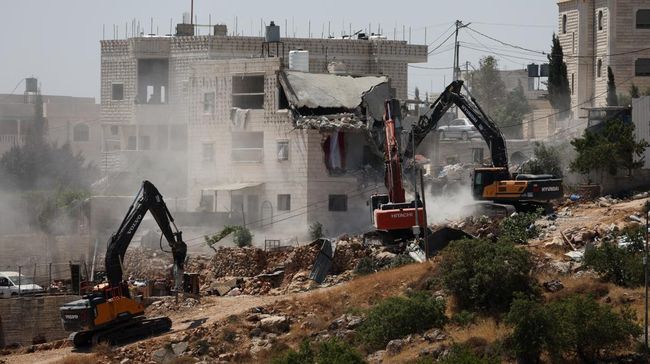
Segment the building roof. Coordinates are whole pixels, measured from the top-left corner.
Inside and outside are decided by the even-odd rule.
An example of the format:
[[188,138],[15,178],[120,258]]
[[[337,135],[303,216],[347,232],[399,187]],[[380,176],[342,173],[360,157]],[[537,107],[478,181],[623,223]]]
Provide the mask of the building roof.
[[387,76],[376,76],[354,77],[348,75],[322,74],[310,73],[295,71],[284,71],[284,77],[280,78],[282,84],[289,102],[296,108],[331,108],[353,110],[360,106],[363,100],[363,96],[370,91],[376,86],[388,82]]

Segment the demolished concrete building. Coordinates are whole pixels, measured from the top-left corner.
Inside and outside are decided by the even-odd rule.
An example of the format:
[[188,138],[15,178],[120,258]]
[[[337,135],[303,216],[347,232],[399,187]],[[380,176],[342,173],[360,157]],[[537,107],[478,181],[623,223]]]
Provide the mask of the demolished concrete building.
[[[403,98],[407,97],[407,72],[409,63],[427,62],[427,47],[401,41],[354,39],[283,38],[281,51],[271,54],[263,37],[233,36],[221,25],[212,36],[157,36],[101,41],[101,105],[103,168],[110,186],[101,192],[108,196],[128,195],[142,178],[155,180],[165,195],[174,202],[172,210],[191,213],[223,213],[200,218],[218,227],[224,216],[231,221],[259,226],[268,225],[263,221],[277,221],[281,213],[288,226],[302,226],[302,222],[319,220],[326,225],[326,217],[314,216],[308,218],[316,201],[325,200],[324,215],[334,215],[334,222],[351,213],[353,193],[357,193],[357,179],[331,175],[323,162],[330,159],[329,170],[352,170],[349,161],[362,159],[364,151],[355,149],[365,137],[363,131],[347,132],[340,140],[334,130],[356,129],[364,115],[357,115],[356,106],[346,103],[330,108],[314,91],[317,87],[303,88],[298,76],[288,71],[290,51],[301,50],[308,55],[304,71],[319,73],[330,69],[358,76],[372,76],[378,84],[388,81],[393,95]],[[324,159],[323,136],[330,137],[329,144],[349,147],[346,156]],[[313,108],[300,104],[305,97],[288,90],[281,91],[283,82],[303,91],[320,106]],[[357,77],[341,76],[334,86],[350,91],[344,79],[354,79],[353,84],[365,82]],[[329,183],[340,187],[321,193],[322,186]],[[319,80],[305,80],[307,84],[317,85]],[[342,95],[331,93],[334,100]]]
[[188,153],[189,203],[215,215],[215,219],[285,233],[304,233],[309,223],[320,222],[330,234],[360,230],[370,224],[366,203],[370,195],[383,189],[382,158],[372,130],[383,116],[383,101],[391,96],[389,78],[385,76],[370,76],[354,77],[349,75],[308,73],[285,69],[279,58],[203,61],[194,65],[190,74],[190,112]]

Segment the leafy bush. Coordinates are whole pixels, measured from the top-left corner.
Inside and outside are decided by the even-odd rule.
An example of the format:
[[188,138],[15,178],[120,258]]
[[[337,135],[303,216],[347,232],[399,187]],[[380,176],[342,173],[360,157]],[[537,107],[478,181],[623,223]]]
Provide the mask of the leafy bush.
[[226,225],[221,231],[216,234],[212,236],[204,236],[204,239],[207,245],[215,251],[214,245],[229,235],[233,233],[233,242],[239,247],[243,247],[252,245],[252,235],[250,232],[250,230],[243,226],[238,226]]
[[311,223],[309,227],[309,234],[312,240],[316,240],[322,238],[324,235],[323,226],[320,222],[316,221],[316,222]]
[[509,313],[506,317],[506,323],[510,325],[514,328],[512,333],[508,339],[508,343],[511,348],[516,354],[519,362],[526,363],[538,363],[542,351],[553,346],[552,338],[553,332],[553,321],[548,311],[541,302],[520,298],[513,300]]
[[630,287],[635,287],[644,284],[643,257],[643,240],[644,242],[643,228],[634,230],[627,231],[619,238],[631,242],[628,246],[619,248],[616,241],[605,241],[598,247],[585,251],[585,265],[592,268],[601,275],[601,277],[607,281],[623,286]]
[[378,269],[378,265],[376,261],[371,257],[367,256],[360,259],[354,269],[354,273],[360,275],[365,275],[375,273]]
[[534,294],[538,292],[536,282],[531,273],[532,263],[530,253],[511,244],[501,242],[493,243],[487,240],[479,239],[467,239],[452,242],[442,254],[441,267],[443,286],[453,294],[462,308],[499,312],[503,312],[508,309],[516,293]]
[[472,312],[464,310],[461,311],[457,313],[456,313],[452,316],[451,321],[459,325],[464,327],[468,326],[472,324],[476,321],[476,314]]
[[391,269],[392,268],[396,268],[405,265],[409,264],[414,263],[414,260],[407,254],[397,254],[392,260],[390,264]]
[[465,345],[454,345],[451,349],[449,355],[436,363],[449,364],[496,364],[501,362],[498,357],[494,357],[485,355],[480,355],[475,352]]
[[414,333],[421,332],[433,327],[441,327],[445,322],[445,303],[434,298],[424,292],[419,292],[409,297],[390,297],[381,301],[369,310],[366,319],[360,327],[358,331],[360,339],[371,349],[379,349],[385,347],[389,341]]
[[307,341],[303,341],[300,346],[298,352],[292,349],[277,357],[272,360],[272,364],[337,364],[356,364],[365,363],[360,353],[347,343],[335,338],[320,343],[316,345],[312,345]]
[[539,230],[534,224],[536,220],[540,218],[542,212],[537,212],[533,213],[518,213],[503,219],[500,225],[500,229],[499,240],[505,242],[518,244],[525,243],[530,239],[537,237]]
[[559,177],[563,177],[560,148],[548,145],[536,141],[534,149],[534,155],[532,159],[526,163],[523,167],[524,172],[534,174],[550,174]]
[[538,302],[533,302],[519,299],[514,302],[510,312],[507,317],[507,322],[515,328],[509,340],[513,349],[524,362],[537,362],[542,351],[546,350],[555,361],[560,361],[569,354],[574,355],[583,362],[593,362],[598,359],[602,351],[612,350],[629,347],[637,336],[642,332],[636,321],[634,314],[630,309],[624,308],[620,313],[614,312],[610,306],[599,304],[593,297],[575,295],[562,300],[553,302],[545,306]]

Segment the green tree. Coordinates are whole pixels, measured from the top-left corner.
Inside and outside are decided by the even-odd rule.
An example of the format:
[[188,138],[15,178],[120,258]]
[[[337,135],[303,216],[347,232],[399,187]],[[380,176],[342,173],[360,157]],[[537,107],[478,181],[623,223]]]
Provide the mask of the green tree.
[[507,94],[507,96],[499,106],[493,112],[494,120],[506,136],[514,138],[522,138],[523,123],[523,119],[525,115],[530,113],[532,110],[526,98],[524,90],[520,82],[514,89]]
[[513,349],[517,356],[519,362],[532,364],[539,363],[541,354],[544,350],[554,347],[553,337],[554,321],[541,301],[518,298],[513,301],[505,320],[507,324],[513,327],[513,331],[508,339],[509,346]]
[[472,73],[472,92],[485,112],[490,115],[496,111],[503,103],[506,97],[505,85],[499,73],[498,66],[498,61],[493,56],[486,56],[479,61],[479,69]]
[[563,50],[558,37],[553,33],[551,54],[548,56],[549,64],[548,91],[549,100],[553,108],[563,111],[569,111],[571,106],[571,92],[569,84],[566,64],[563,59]]
[[522,169],[525,173],[538,174],[550,174],[559,177],[563,176],[560,147],[550,146],[542,142],[535,142],[535,145],[532,159],[525,164]]
[[25,124],[25,141],[23,145],[14,146],[0,157],[0,186],[21,196],[25,203],[25,209],[29,217],[31,226],[37,228],[49,236],[57,231],[54,226],[57,219],[70,213],[70,209],[77,205],[90,195],[90,185],[97,172],[94,166],[87,164],[81,154],[74,154],[68,144],[60,146],[47,142],[47,121],[43,113],[43,101],[40,94],[35,97],[33,119]]
[[615,78],[612,70],[610,66],[608,66],[607,71],[608,75],[607,88],[607,97],[606,101],[608,106],[618,106],[618,98],[616,90]]
[[495,243],[489,240],[477,239],[453,241],[443,252],[441,260],[442,285],[454,295],[461,308],[475,309],[490,312],[503,312],[507,310],[516,294],[534,295],[538,293],[536,282],[531,272],[533,265],[530,253],[510,243],[500,242]]
[[577,153],[577,157],[571,164],[571,170],[584,174],[589,180],[591,171],[600,171],[602,180],[602,172],[606,171],[611,175],[616,175],[620,167],[626,168],[628,175],[644,165],[643,154],[650,144],[644,140],[636,141],[633,124],[624,122],[618,119],[606,121],[602,129],[590,130],[586,128],[582,137],[574,139],[571,143]]

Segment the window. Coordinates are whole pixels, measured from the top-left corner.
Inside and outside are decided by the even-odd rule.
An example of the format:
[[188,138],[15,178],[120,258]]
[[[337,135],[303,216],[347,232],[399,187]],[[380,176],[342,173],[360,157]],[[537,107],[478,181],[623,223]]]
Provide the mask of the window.
[[235,162],[262,162],[263,154],[263,142],[264,132],[234,132],[231,134],[232,140],[231,159]]
[[567,33],[567,16],[565,13],[562,18],[562,33],[565,34]]
[[204,97],[203,112],[207,114],[214,114],[215,110],[215,94],[214,92],[210,92],[208,93],[204,93]]
[[601,9],[598,13],[598,29],[599,31],[603,30],[603,12]]
[[650,76],[650,58],[640,58],[635,61],[635,75],[638,76]]
[[209,212],[214,212],[215,201],[215,197],[216,193],[213,191],[206,191],[202,190],[200,199],[199,204],[199,209],[200,211]]
[[636,28],[639,29],[650,29],[650,9],[641,9],[637,11],[636,16]]
[[151,147],[150,136],[145,135],[138,137],[140,138],[139,143],[139,150],[149,150]]
[[572,73],[571,78],[571,94],[574,94],[575,79],[575,75],[576,74]]
[[127,140],[127,145],[126,150],[136,150],[137,143],[136,136],[129,136]]
[[88,125],[84,123],[76,124],[73,128],[73,141],[78,142],[85,142],[89,141],[89,129]]
[[289,194],[278,194],[277,197],[277,207],[278,211],[287,211],[291,210],[291,195]]
[[203,143],[202,146],[202,161],[205,162],[212,162],[214,159],[214,154],[215,156],[214,149],[214,144],[212,143]]
[[598,78],[602,77],[602,61],[600,58],[597,62],[597,76]]
[[112,136],[116,136],[118,134],[118,130],[119,130],[118,126],[112,125],[114,126],[110,126],[110,132]]
[[262,109],[264,106],[264,75],[257,75],[253,76],[232,76],[232,106],[235,107],[245,109]]
[[347,211],[347,195],[342,194],[344,195],[329,195],[329,211]]
[[137,102],[143,104],[162,104],[170,102],[168,96],[169,73],[169,63],[168,59],[139,59],[137,69],[138,74],[137,85]]
[[116,83],[112,84],[112,95],[111,99],[116,101],[123,100],[124,96],[124,93],[123,84],[119,83]]
[[289,158],[289,142],[286,140],[282,140],[277,142],[277,157],[279,161],[288,160]]

